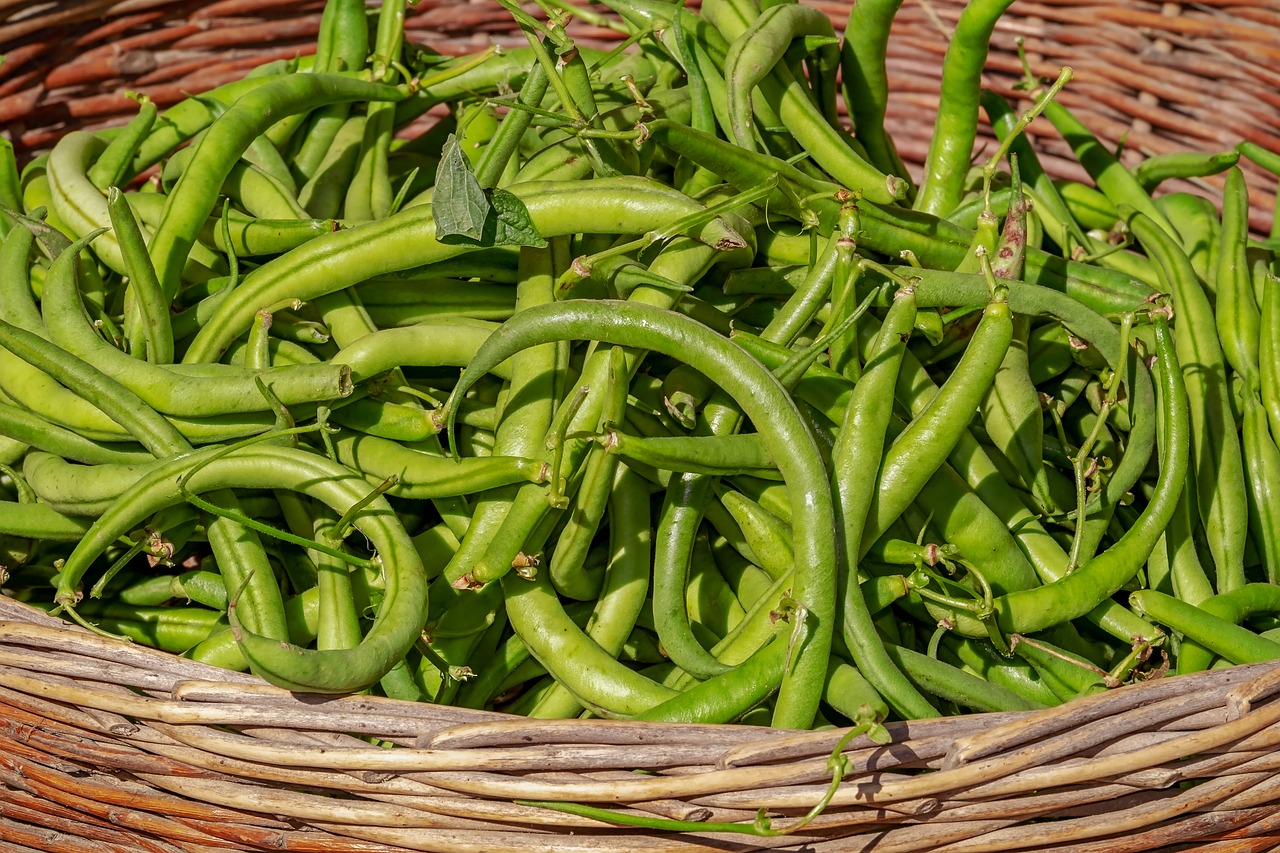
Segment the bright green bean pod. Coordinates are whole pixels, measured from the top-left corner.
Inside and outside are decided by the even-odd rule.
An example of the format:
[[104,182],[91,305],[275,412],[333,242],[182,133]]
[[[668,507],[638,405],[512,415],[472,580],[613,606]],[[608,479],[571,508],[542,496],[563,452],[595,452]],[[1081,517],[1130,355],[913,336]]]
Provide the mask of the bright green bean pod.
[[[592,542],[607,511],[619,463],[618,456],[606,453],[601,447],[591,450],[572,509],[558,538],[551,556],[549,569],[553,586],[564,596],[581,600],[595,599],[599,594],[599,586],[584,569]],[[601,425],[608,425],[622,421],[627,407],[626,360],[621,348],[612,348],[610,352],[609,381],[609,395],[602,412]]]
[[135,359],[107,343],[93,331],[82,309],[76,304],[80,299],[76,280],[77,256],[84,243],[93,239],[92,232],[65,252],[52,265],[43,295],[42,312],[51,340],[65,350],[67,355],[89,361],[147,404],[164,413],[188,417],[268,410],[272,405],[259,390],[258,381],[268,384],[284,405],[339,399],[350,394],[351,388],[347,367],[320,364],[291,366],[253,373],[221,365],[196,367],[153,364]]
[[1152,590],[1141,590],[1130,595],[1132,606],[1153,620],[1164,624],[1235,664],[1254,663],[1280,659],[1280,643],[1262,637],[1204,609]]
[[908,172],[884,127],[889,91],[885,64],[891,24],[903,0],[866,0],[851,6],[841,47],[841,76],[844,99],[853,121],[855,135],[866,149],[869,161],[886,174],[906,176]]
[[1255,549],[1261,558],[1266,577],[1272,584],[1280,584],[1280,452],[1269,428],[1265,409],[1252,389],[1245,388],[1240,390],[1243,398],[1242,427],[1242,446],[1245,464],[1245,476],[1249,491],[1249,529]]
[[[378,330],[362,337],[330,358],[331,363],[350,365],[353,382],[359,383],[397,367],[465,366],[490,334],[490,330],[480,326],[441,323],[437,324],[424,323],[400,328]],[[510,378],[510,363],[496,366],[494,374],[502,378]]]
[[1138,183],[1149,193],[1166,180],[1204,177],[1219,174],[1233,167],[1239,160],[1240,152],[1235,150],[1209,153],[1195,152],[1176,152],[1149,156],[1133,168],[1133,174]]
[[[230,104],[243,95],[261,86],[274,77],[285,76],[288,72],[285,62],[272,62],[260,66],[241,79],[223,85],[198,96],[189,97],[170,107],[161,114],[152,131],[140,146],[131,168],[132,174],[139,174],[159,162],[174,149],[209,126],[217,116],[218,104]],[[304,57],[305,62],[311,61],[312,57]]]
[[339,460],[344,464],[364,474],[375,484],[395,477],[385,493],[399,497],[421,499],[463,496],[519,482],[544,483],[547,476],[544,463],[540,460],[508,456],[471,457],[455,460],[405,447],[396,442],[374,436],[343,430],[331,439]]
[[778,638],[759,649],[749,658],[727,674],[701,683],[638,715],[634,719],[653,721],[701,723],[731,723],[778,689],[787,663],[788,650],[785,642]]
[[0,320],[0,345],[22,361],[46,373],[90,403],[122,427],[129,434],[157,456],[165,456],[185,450],[189,445],[176,428],[147,405],[131,391],[90,364],[71,355],[33,334]]
[[1155,319],[1160,398],[1165,424],[1162,436],[1168,443],[1155,490],[1136,522],[1118,541],[1063,578],[1035,589],[1013,592],[995,599],[994,606],[1000,628],[1009,633],[1031,633],[1083,615],[1116,592],[1136,574],[1168,525],[1183,489],[1189,466],[1190,444],[1190,418],[1183,375],[1165,318],[1157,312]]
[[1269,275],[1264,277],[1260,331],[1259,354],[1259,373],[1261,397],[1267,412],[1272,436],[1280,436],[1280,284],[1274,276]]
[[979,712],[1023,711],[1041,709],[1041,704],[934,658],[894,644],[885,644],[890,658],[920,689],[929,694]]
[[879,484],[872,501],[862,539],[864,549],[877,539],[915,498],[952,449],[997,374],[1012,339],[1012,314],[1006,300],[998,294],[988,305],[958,366],[930,402],[887,449],[881,466]]
[[[0,206],[16,212],[23,210],[23,193],[12,143],[6,138],[0,138]],[[6,236],[11,226],[7,216],[0,215],[0,237]]]
[[[96,237],[94,249],[99,261],[115,272],[127,274],[118,240],[114,232],[98,230],[111,225],[106,199],[101,191],[88,180],[86,170],[103,145],[102,141],[91,132],[75,131],[62,137],[50,154],[47,173],[52,200],[52,209],[64,224],[68,236],[74,239],[95,233]],[[187,259],[184,252],[182,263]]]
[[[618,658],[646,604],[653,547],[648,487],[638,475],[620,465],[613,482],[608,506],[609,516],[610,554],[602,589],[584,629],[585,636],[608,655]],[[530,716],[569,717],[582,709],[569,688],[559,687],[548,692],[530,710]],[[546,664],[553,675],[564,669],[564,664],[574,665],[571,658]]]
[[187,572],[169,579],[169,597],[181,597],[219,611],[225,612],[229,602],[225,585],[220,575],[214,572],[200,570]]
[[988,55],[990,39],[997,21],[1014,0],[972,0],[963,10],[948,45],[943,64],[940,101],[925,168],[925,175],[914,208],[939,217],[951,212],[960,202],[976,136],[981,76]]
[[[357,649],[310,651],[245,631],[233,605],[228,614],[240,649],[256,673],[282,687],[303,692],[350,692],[369,686],[401,659],[420,633],[426,615],[427,582],[412,542],[385,500],[376,497],[354,516],[354,524],[372,540],[383,566],[383,599],[374,622]],[[183,501],[176,481],[188,473],[187,488],[193,494],[224,488],[289,488],[320,500],[342,513],[368,497],[368,486],[362,478],[321,456],[292,448],[260,444],[225,455],[222,449],[199,451],[169,461],[139,482],[125,499],[101,517],[67,561],[59,578],[59,600],[71,602],[80,577],[108,543],[155,510]]]
[[101,629],[173,654],[182,654],[206,639],[218,628],[221,614],[216,611],[199,608],[150,607],[125,606],[115,602],[102,603],[90,602],[82,609]]
[[796,602],[794,656],[784,673],[774,718],[775,725],[804,726],[812,722],[824,681],[834,619],[835,570],[833,545],[816,531],[829,529],[833,522],[825,469],[809,434],[786,393],[774,378],[734,345],[681,316],[631,302],[624,311],[611,301],[572,301],[549,307],[530,308],[496,331],[464,373],[446,408],[446,422],[453,423],[461,396],[487,364],[528,346],[561,339],[590,339],[665,352],[675,351],[689,364],[719,384],[746,412],[765,434],[792,491],[797,566],[792,595]]
[[1060,698],[1043,683],[1036,671],[1023,661],[1005,658],[986,643],[968,638],[958,636],[953,633],[942,638],[940,650],[948,660],[985,679],[1046,707],[1060,704]]
[[860,382],[855,385],[833,450],[831,479],[840,548],[841,635],[859,669],[892,708],[908,719],[933,716],[937,711],[905,678],[899,668],[891,661],[871,619],[871,613],[855,573],[866,544],[861,537],[875,497],[877,480],[891,408],[881,402],[892,393],[906,346],[904,338],[913,326],[916,305],[914,289],[898,291]]
[[[321,28],[313,70],[318,72],[359,71],[366,65],[369,46],[369,31],[364,3],[359,0],[342,0],[342,2],[326,3],[321,20]],[[307,131],[293,158],[293,167],[305,182],[316,175],[347,118],[351,106],[347,104],[335,104],[322,107],[314,111],[308,122]]]
[[107,192],[107,207],[113,229],[120,247],[129,284],[126,293],[126,312],[126,334],[135,348],[135,357],[140,349],[148,362],[155,364],[171,364],[174,356],[172,329],[169,317],[169,301],[165,299],[148,255],[143,235],[130,207],[119,190],[113,186]]
[[756,150],[755,138],[752,132],[751,93],[782,58],[792,41],[803,36],[834,36],[834,31],[828,17],[816,8],[794,4],[783,4],[766,10],[740,35],[731,42],[725,61],[724,73],[728,87],[729,130],[738,145],[749,150]]
[[20,328],[40,335],[44,334],[43,323],[31,289],[30,271],[31,251],[36,242],[32,230],[20,225],[6,234],[0,246],[0,317]]
[[1127,205],[1147,216],[1168,235],[1175,236],[1175,230],[1134,177],[1068,109],[1055,101],[1050,101],[1042,112],[1072,149],[1077,159],[1093,179],[1098,189],[1116,206]]
[[600,441],[606,452],[618,455],[625,459],[669,471],[729,476],[744,474],[772,479],[777,477],[777,468],[758,433],[711,437],[691,436],[648,437],[631,435],[618,430],[610,430]]
[[298,202],[310,215],[319,218],[329,218],[338,216],[341,210],[345,194],[358,163],[365,130],[365,116],[355,115],[345,120],[326,149],[322,160],[298,192]]
[[144,139],[150,134],[159,110],[148,96],[142,95],[139,99],[139,112],[108,144],[86,173],[89,181],[101,190],[125,185],[133,176],[130,168]]
[[44,504],[6,501],[0,501],[0,534],[44,540],[76,542],[83,538],[90,526],[89,520],[65,515]]
[[[219,308],[217,313],[192,341],[183,361],[213,361],[231,341],[248,328],[257,309],[291,298],[307,300],[377,276],[451,258],[466,253],[468,247],[442,244],[434,239],[435,229],[430,206],[408,208],[386,219],[319,237],[255,270]],[[622,178],[579,183],[514,184],[510,190],[524,202],[538,231],[545,237],[581,233],[641,234],[666,227],[686,216],[700,214],[705,209],[685,196],[646,179]],[[714,247],[737,248],[743,239],[719,217],[708,223],[691,224],[688,229]]]
[[1246,254],[1248,239],[1248,192],[1243,173],[1239,168],[1231,167],[1227,173],[1224,194],[1217,271],[1215,318],[1222,349],[1228,363],[1234,372],[1243,378],[1248,388],[1258,388],[1259,349],[1261,318],[1254,294],[1252,278]]
[[1174,306],[1180,320],[1175,326],[1175,335],[1191,408],[1195,487],[1197,502],[1217,571],[1215,587],[1219,593],[1244,585],[1244,553],[1248,519],[1243,460],[1231,406],[1222,348],[1217,335],[1213,311],[1184,253],[1152,220],[1129,209],[1122,209],[1135,235],[1158,263],[1162,283],[1173,295]]
[[1173,225],[1179,242],[1188,256],[1193,269],[1210,295],[1215,294],[1217,285],[1215,276],[1219,263],[1217,255],[1221,242],[1219,234],[1221,229],[1217,208],[1209,199],[1183,192],[1175,192],[1158,196],[1155,201],[1157,207]]
[[1072,218],[1085,229],[1111,231],[1119,219],[1113,203],[1100,191],[1088,185],[1074,181],[1056,181],[1055,185]]
[[282,116],[328,103],[359,100],[394,101],[404,97],[405,92],[400,89],[328,74],[302,74],[269,80],[238,99],[209,127],[193,155],[191,165],[183,174],[166,204],[165,215],[150,245],[151,256],[164,292],[169,296],[176,295],[181,268],[200,228],[213,209],[220,187],[242,152],[268,127]]
[[794,565],[795,559],[790,525],[734,490],[726,489],[719,492],[720,503],[742,531],[744,539],[751,553],[755,555],[760,566],[775,577],[781,577],[790,572]]
[[1014,653],[1029,663],[1040,676],[1042,681],[1064,702],[1105,690],[1105,685],[1097,668],[1073,653],[1049,643],[1043,639],[1028,640],[1020,635],[1015,635],[1009,639]]
[[[252,218],[231,209],[228,216],[231,241],[230,246],[238,257],[244,257],[283,254],[315,237],[337,230],[340,224],[332,219],[293,219],[273,220]],[[201,239],[223,253],[228,252],[228,245],[223,235],[220,221],[211,218],[201,233]]]
[[132,464],[152,460],[153,456],[136,445],[111,446],[92,441],[70,430],[47,421],[23,409],[4,403],[0,403],[0,434],[17,440],[33,448],[66,458],[90,464]]
[[[239,621],[250,631],[270,641],[287,641],[289,637],[282,596],[271,565],[257,533],[226,517],[218,516],[210,520],[206,527],[209,544],[214,553],[229,600],[237,602]],[[220,507],[244,517],[243,508],[234,492],[229,489],[221,489],[211,496]]]

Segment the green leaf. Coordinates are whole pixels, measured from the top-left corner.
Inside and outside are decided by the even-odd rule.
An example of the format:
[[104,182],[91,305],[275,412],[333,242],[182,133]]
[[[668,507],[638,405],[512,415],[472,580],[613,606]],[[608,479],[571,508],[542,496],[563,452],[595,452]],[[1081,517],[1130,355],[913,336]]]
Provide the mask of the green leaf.
[[446,244],[489,245],[494,243],[483,243],[485,227],[492,211],[489,200],[474,175],[468,160],[462,151],[455,134],[451,133],[444,144],[437,170],[435,187],[432,198],[432,212],[435,220],[437,239]]
[[51,261],[56,260],[61,253],[72,245],[72,241],[55,228],[47,224],[44,220],[47,210],[41,207],[33,211],[34,216],[27,216],[17,211],[8,208],[0,207],[0,212],[9,217],[15,222],[31,231],[40,247]]
[[494,225],[493,242],[484,245],[515,245],[537,247],[547,247],[547,242],[538,232],[525,205],[517,196],[503,189],[492,189],[490,197]]

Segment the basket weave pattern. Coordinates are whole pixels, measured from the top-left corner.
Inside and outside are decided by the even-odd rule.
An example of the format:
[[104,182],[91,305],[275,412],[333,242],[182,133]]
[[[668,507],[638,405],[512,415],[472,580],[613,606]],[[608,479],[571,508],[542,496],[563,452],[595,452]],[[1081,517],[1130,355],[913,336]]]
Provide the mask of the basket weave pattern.
[[894,743],[881,747],[859,738],[845,749],[853,769],[824,813],[796,835],[769,839],[709,832],[680,834],[640,831],[516,802],[522,800],[588,802],[633,814],[691,821],[747,821],[766,808],[779,826],[810,809],[831,780],[826,761],[839,732],[790,732],[748,727],[531,720],[484,712],[365,697],[334,698],[291,694],[258,680],[82,632],[11,601],[0,603],[0,838],[37,850],[181,851],[217,848],[328,851],[661,851],[775,849],[815,851],[1107,851],[1272,849],[1280,840],[1280,667],[1246,666],[1119,689],[1047,711],[890,724]]
[[[854,769],[826,811],[796,835],[770,839],[711,832],[675,834],[619,827],[514,801],[577,801],[681,821],[751,821],[762,807],[782,826],[809,810],[829,785],[827,757],[839,734],[781,732],[754,728],[545,721],[363,697],[294,696],[257,680],[87,634],[12,601],[0,601],[0,838],[8,849],[126,853],[221,850],[390,851],[649,851],[785,849],[816,851],[1262,851],[1280,845],[1280,666],[1258,665],[1127,687],[1047,711],[892,724],[890,747],[855,740],[846,751]],[[1144,154],[1226,148],[1243,138],[1280,152],[1280,3],[1019,2],[997,29],[988,66],[989,85],[1010,97],[1021,74],[1013,40],[1022,35],[1035,71],[1046,77],[1071,64],[1077,76],[1061,99],[1107,142]],[[124,91],[143,90],[162,106],[242,75],[256,64],[313,50],[321,0],[93,0],[45,3],[0,0],[0,125],[26,159],[72,128],[119,124],[137,109]],[[897,20],[890,55],[890,128],[907,164],[918,173],[929,143],[947,35],[964,4],[958,0],[907,0]],[[492,3],[422,0],[408,21],[408,38],[453,54],[494,42],[517,45],[508,15]],[[1051,174],[1081,177],[1060,140],[1042,121],[1030,128]],[[1253,228],[1266,231],[1274,203],[1274,179],[1249,170]],[[618,36],[578,22],[574,37],[603,45]],[[842,27],[847,3],[817,3]],[[1210,180],[1166,188],[1212,191]]]

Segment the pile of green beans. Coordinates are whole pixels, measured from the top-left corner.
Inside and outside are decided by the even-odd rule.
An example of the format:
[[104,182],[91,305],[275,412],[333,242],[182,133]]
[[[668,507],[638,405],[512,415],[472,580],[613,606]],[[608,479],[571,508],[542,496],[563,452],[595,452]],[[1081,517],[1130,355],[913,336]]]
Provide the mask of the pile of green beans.
[[[315,57],[263,65],[242,79],[160,111],[144,96],[126,127],[69,134],[19,170],[9,145],[0,145],[0,513],[3,592],[92,628],[311,693],[361,692],[529,715],[762,724],[795,729],[1053,706],[1129,682],[1280,657],[1280,234],[1250,235],[1242,156],[1280,175],[1280,156],[1257,148],[1159,156],[1130,169],[1054,99],[1070,72],[1051,85],[1028,76],[1029,112],[980,89],[989,36],[1010,0],[973,0],[964,11],[944,60],[940,109],[922,180],[913,182],[883,125],[892,100],[883,66],[897,0],[858,0],[840,37],[825,14],[799,4],[704,0],[699,13],[667,0],[601,0],[616,16],[545,0],[538,19],[504,0],[529,47],[446,58],[403,43],[404,0],[328,0]],[[1021,131],[1045,120],[1070,144],[1091,182],[1054,181]],[[565,28],[571,14],[625,36],[609,53],[575,44]],[[1226,174],[1221,202],[1163,188],[1164,181]],[[1001,143],[974,163],[982,111]]]

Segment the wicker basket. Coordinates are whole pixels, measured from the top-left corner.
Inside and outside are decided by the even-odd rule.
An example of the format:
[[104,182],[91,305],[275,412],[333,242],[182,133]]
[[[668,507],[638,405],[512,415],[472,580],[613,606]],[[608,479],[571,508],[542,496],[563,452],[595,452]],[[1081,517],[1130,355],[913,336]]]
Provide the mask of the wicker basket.
[[[781,829],[811,808],[830,784],[827,758],[840,733],[583,721],[550,722],[364,697],[292,695],[257,680],[89,634],[13,601],[0,601],[0,848],[14,850],[170,853],[207,850],[404,851],[646,851],[786,849],[813,851],[1258,851],[1280,848],[1280,665],[1246,666],[1119,689],[1046,711],[893,724],[889,747],[855,739],[845,751],[854,769],[824,813],[796,834],[765,838],[711,831],[672,832],[620,827],[524,802],[584,802],[634,815],[689,821],[749,821],[763,808]],[[1019,74],[1012,42],[1021,34],[1038,73],[1071,64],[1078,76],[1062,99],[1105,139],[1145,153],[1228,147],[1243,138],[1280,152],[1280,4],[1077,3],[1020,1],[998,29],[989,65],[990,83],[1008,95]],[[257,63],[306,51],[317,33],[320,0],[0,2],[0,122],[24,156],[47,147],[68,128],[116,124],[134,109],[123,91],[142,88],[162,105],[240,75]],[[914,0],[904,5],[893,37],[891,128],[908,164],[917,170],[926,150],[946,35],[963,5],[959,0]],[[511,38],[509,18],[490,3],[421,0],[409,22],[409,38],[455,54]],[[1275,180],[1250,171],[1254,228],[1269,229]],[[1063,177],[1076,176],[1049,128],[1034,126],[1049,169]],[[575,37],[606,42],[616,34],[576,24]],[[819,3],[841,24],[846,3]]]

